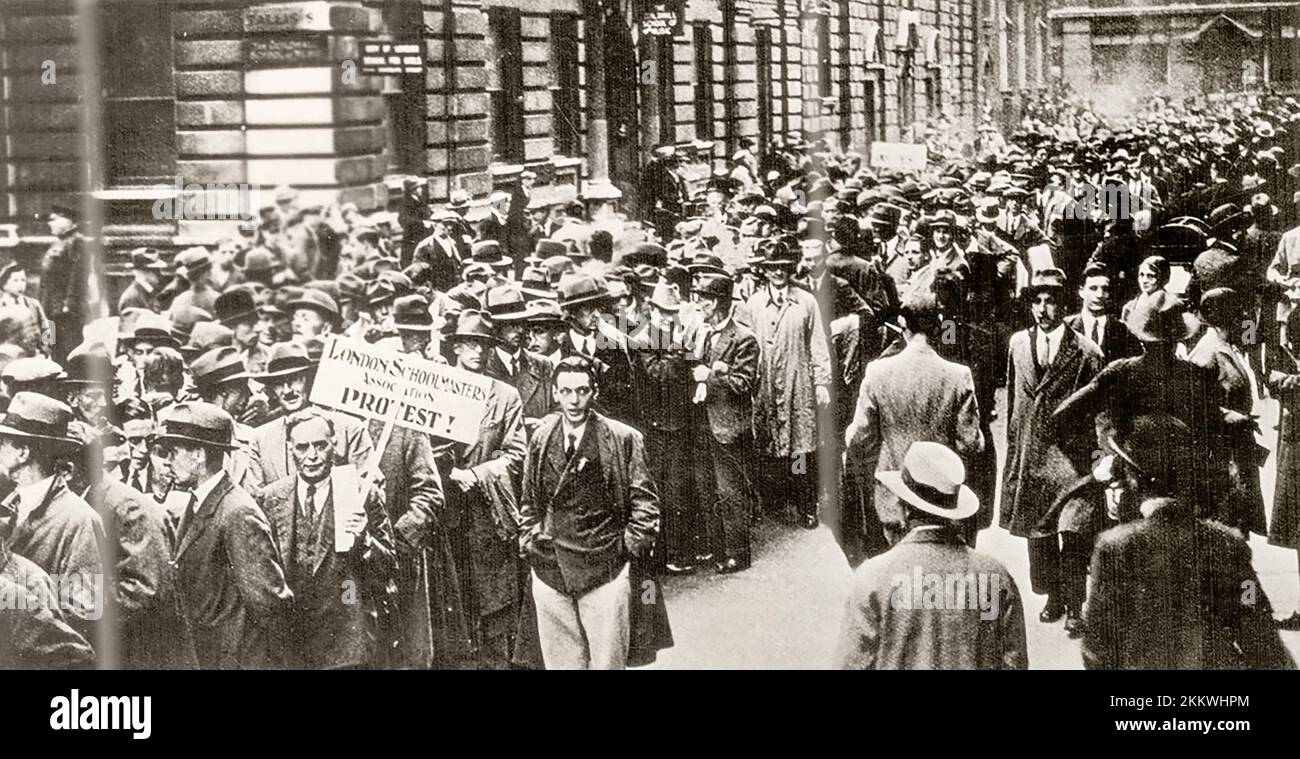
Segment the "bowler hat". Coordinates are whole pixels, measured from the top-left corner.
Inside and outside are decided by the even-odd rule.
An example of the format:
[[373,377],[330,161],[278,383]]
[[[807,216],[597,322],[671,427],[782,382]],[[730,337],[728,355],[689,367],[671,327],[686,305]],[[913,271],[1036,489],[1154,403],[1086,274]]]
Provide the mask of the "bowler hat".
[[311,359],[305,346],[297,342],[287,342],[273,345],[270,350],[269,357],[263,373],[254,375],[256,379],[264,381],[292,376],[313,371],[318,363]]
[[258,274],[266,272],[277,272],[285,267],[273,252],[265,248],[254,248],[245,254],[243,271],[247,274]]
[[790,246],[783,241],[778,240],[772,242],[767,248],[767,255],[759,264],[764,267],[785,267],[790,268],[798,266],[800,262],[797,256],[791,251]]
[[610,301],[613,297],[604,281],[592,275],[580,274],[567,274],[560,279],[559,286],[561,307],[567,309],[590,303],[601,303]]
[[242,287],[236,287],[220,294],[214,304],[214,314],[218,322],[228,326],[242,321],[255,319],[257,315],[257,309],[254,297],[251,291]]
[[234,421],[230,414],[214,404],[196,401],[182,401],[167,408],[159,414],[158,425],[152,439],[154,442],[171,443],[187,443],[225,450],[233,450],[237,447],[233,443]]
[[474,263],[486,263],[496,269],[509,268],[513,263],[513,258],[503,255],[500,243],[495,240],[481,240],[473,244],[471,258]]
[[428,300],[422,295],[414,294],[401,297],[394,302],[393,317],[395,327],[399,330],[418,331],[426,332],[434,330],[434,320],[430,313]]
[[119,342],[125,345],[132,345],[138,342],[147,342],[156,346],[164,346],[174,348],[180,348],[180,342],[174,336],[172,330],[172,323],[165,317],[150,310],[139,314],[134,328],[130,335],[123,336]]
[[16,393],[10,402],[3,417],[0,417],[0,437],[16,438],[39,441],[43,445],[53,445],[60,453],[68,453],[80,447],[80,442],[68,436],[68,427],[73,417],[71,408],[65,404],[36,392],[24,391]]
[[656,267],[666,266],[667,260],[667,251],[662,246],[655,243],[639,243],[621,257],[621,264],[634,268],[639,265],[646,264]]
[[955,521],[967,518],[977,513],[979,506],[978,496],[965,484],[966,476],[965,467],[959,455],[940,443],[928,441],[912,442],[906,453],[900,470],[876,472],[876,479],[909,505],[924,512]]
[[232,346],[213,348],[195,358],[191,365],[191,374],[196,385],[200,387],[209,387],[232,381],[246,380],[251,377],[247,370],[247,366],[238,349]]

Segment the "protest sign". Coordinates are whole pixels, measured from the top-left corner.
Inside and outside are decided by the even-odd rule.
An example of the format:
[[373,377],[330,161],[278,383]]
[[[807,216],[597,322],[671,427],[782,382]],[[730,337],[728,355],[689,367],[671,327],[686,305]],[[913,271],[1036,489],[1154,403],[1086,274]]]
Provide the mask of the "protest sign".
[[344,412],[460,442],[471,443],[477,439],[479,422],[485,410],[491,379],[465,370],[427,360],[413,354],[397,353],[355,340],[333,337],[326,342],[311,394],[311,402]]

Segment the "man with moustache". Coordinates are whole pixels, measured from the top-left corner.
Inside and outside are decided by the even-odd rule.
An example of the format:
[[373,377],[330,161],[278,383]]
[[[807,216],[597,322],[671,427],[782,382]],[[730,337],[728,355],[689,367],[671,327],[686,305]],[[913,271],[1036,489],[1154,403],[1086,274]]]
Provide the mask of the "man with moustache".
[[[317,363],[309,358],[306,347],[297,343],[281,343],[272,348],[266,371],[254,377],[265,384],[268,392],[287,416],[309,405],[309,397]],[[262,467],[263,482],[275,482],[293,473],[293,459],[289,454],[285,417],[280,417],[257,428],[254,433],[258,461]],[[371,456],[373,444],[363,423],[345,414],[331,411],[325,412],[333,418],[335,430],[335,454],[337,459],[363,468]]]
[[549,389],[553,365],[549,359],[526,349],[524,343],[527,330],[527,321],[534,313],[525,300],[520,290],[515,285],[501,285],[488,290],[485,296],[485,305],[498,342],[486,357],[485,373],[514,387],[520,397],[525,428],[530,434],[542,419],[554,410],[554,401]]
[[[334,421],[319,408],[306,407],[285,418],[288,440],[297,473],[269,485],[259,499],[284,563],[287,581],[296,601],[287,621],[278,656],[280,664],[293,669],[355,669],[384,664],[386,653],[379,627],[380,617],[397,588],[392,583],[396,568],[394,537],[381,490],[360,479],[339,476],[334,468]],[[340,531],[352,545],[345,547],[335,543]],[[353,589],[351,597],[339,591]]]

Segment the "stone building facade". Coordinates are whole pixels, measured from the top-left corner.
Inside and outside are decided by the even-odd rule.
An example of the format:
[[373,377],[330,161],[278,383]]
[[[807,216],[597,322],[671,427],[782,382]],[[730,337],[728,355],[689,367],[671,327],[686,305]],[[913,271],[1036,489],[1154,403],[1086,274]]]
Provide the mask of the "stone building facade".
[[1216,93],[1271,90],[1292,93],[1300,88],[1300,3],[1276,1],[1236,2],[1229,0],[1203,0],[1172,2],[1165,0],[1055,0],[1049,14],[1059,45],[1058,64],[1065,82],[1085,84],[1098,101],[1126,102],[1135,94],[1182,97]]
[[[942,117],[969,130],[994,94],[979,56],[991,6],[1019,0],[316,0],[281,2],[241,0],[106,0],[100,5],[93,58],[82,47],[86,22],[70,0],[0,1],[0,72],[5,80],[0,128],[0,217],[29,237],[41,233],[35,216],[56,202],[77,203],[87,182],[86,164],[100,154],[102,171],[92,194],[103,202],[103,233],[114,251],[144,243],[166,248],[213,242],[232,232],[231,220],[159,218],[158,203],[243,187],[266,190],[285,183],[301,189],[304,203],[354,202],[363,210],[380,209],[412,185],[434,204],[463,188],[480,209],[493,189],[510,187],[525,167],[538,174],[537,202],[560,203],[577,198],[614,199],[634,209],[637,174],[651,147],[671,142],[687,157],[687,174],[700,182],[748,137],[762,151],[774,137],[794,134],[866,153],[871,142],[919,139],[921,127]],[[416,45],[422,62],[406,74],[368,74],[362,44],[377,41]],[[78,114],[87,83],[78,74],[85,61],[95,61],[103,150],[86,152]]]

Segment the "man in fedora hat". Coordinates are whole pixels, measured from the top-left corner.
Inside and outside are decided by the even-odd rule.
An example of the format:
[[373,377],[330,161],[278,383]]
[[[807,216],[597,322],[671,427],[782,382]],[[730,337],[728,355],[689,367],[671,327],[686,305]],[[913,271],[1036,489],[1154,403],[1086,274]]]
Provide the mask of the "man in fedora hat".
[[[274,482],[295,473],[293,459],[289,456],[286,416],[312,404],[309,400],[318,362],[311,359],[305,346],[299,343],[281,343],[272,347],[265,371],[253,377],[263,384],[284,415],[256,428],[254,432],[257,454],[255,459],[261,463],[263,482]],[[346,414],[327,411],[333,417],[335,433],[335,453],[338,460],[363,468],[372,455],[373,443],[362,422]]]
[[898,470],[877,470],[875,478],[899,500],[906,530],[901,540],[885,553],[866,562],[855,572],[835,655],[835,666],[842,669],[1026,669],[1028,665],[1024,613],[1016,582],[999,560],[971,550],[962,540],[960,524],[975,515],[980,507],[977,496],[964,484],[965,472],[961,456],[941,443],[921,440],[910,444]]
[[427,263],[431,269],[431,283],[434,289],[443,292],[451,288],[459,281],[463,264],[472,254],[471,246],[462,239],[456,236],[456,231],[462,222],[461,217],[452,211],[445,210],[435,211],[432,217],[433,229],[432,234],[419,242],[414,249],[412,261]]
[[[443,483],[448,513],[453,521],[443,527],[449,531],[474,644],[479,669],[503,669],[509,666],[516,627],[519,595],[518,559],[517,486],[524,462],[526,437],[519,394],[503,379],[492,378],[476,441],[472,444],[436,440],[432,450]],[[454,331],[446,337],[459,369],[483,375],[498,342],[487,313],[468,309],[460,314]]]
[[299,295],[286,303],[286,308],[292,314],[291,321],[294,339],[299,341],[309,338],[324,338],[339,331],[341,324],[341,316],[336,300],[323,291],[311,287],[303,289]]
[[1251,563],[1251,550],[1238,534],[1222,525],[1198,518],[1196,457],[1205,455],[1196,443],[1194,432],[1180,418],[1164,413],[1144,413],[1134,418],[1122,436],[1109,438],[1107,450],[1114,454],[1127,506],[1126,522],[1100,535],[1091,565],[1092,587],[1088,603],[1083,648],[1084,665],[1090,669],[1295,669],[1295,663],[1273,626],[1271,605]]
[[231,480],[224,459],[234,449],[234,419],[222,409],[204,402],[180,402],[161,413],[152,444],[175,491],[188,496],[178,529],[174,561],[180,605],[199,666],[205,669],[258,669],[274,666],[274,637],[294,597],[285,580],[281,560],[267,518],[250,495]]
[[438,348],[434,336],[437,329],[429,300],[418,293],[397,298],[393,305],[393,323],[400,341],[400,351],[431,359],[437,354]]
[[4,502],[4,509],[14,514],[7,537],[8,547],[60,581],[70,625],[89,641],[98,640],[94,623],[102,617],[105,600],[102,584],[104,562],[101,551],[105,535],[102,521],[93,508],[69,488],[62,467],[63,463],[80,455],[81,444],[68,434],[73,411],[59,401],[30,392],[15,393],[0,423],[0,475],[17,486]]
[[[900,309],[905,345],[900,352],[869,363],[863,375],[854,417],[845,434],[846,465],[855,468],[861,482],[868,483],[876,472],[894,470],[901,465],[911,443],[922,439],[939,442],[952,449],[966,461],[976,460],[988,443],[981,430],[980,412],[970,368],[942,359],[930,342],[937,338],[940,327],[938,306],[933,296],[908,295]],[[906,532],[906,514],[895,493],[880,483],[874,489],[874,511],[889,545],[897,543]],[[875,523],[867,518],[862,537],[865,554],[872,555],[881,549],[881,534],[875,534]],[[969,544],[974,542],[975,521],[962,525]]]
[[[279,641],[278,663],[293,669],[352,669],[386,665],[388,640],[381,631],[397,588],[392,584],[396,568],[394,536],[381,491],[335,469],[333,419],[319,409],[307,407],[287,417],[288,438],[297,473],[269,485],[257,500],[265,513],[285,567],[287,583],[294,594],[294,605]],[[339,531],[348,536],[350,548],[337,544]],[[351,598],[338,589],[350,587],[355,591]]]
[[235,419],[233,436],[235,447],[226,459],[226,466],[233,482],[255,498],[266,483],[258,455],[257,437],[252,427],[239,421],[248,408],[252,393],[249,383],[250,375],[245,360],[235,347],[219,347],[208,351],[194,359],[189,366],[196,394],[200,400],[218,407]]
[[1091,540],[1096,533],[1082,525],[1064,525],[1069,528],[1042,534],[1036,529],[1042,515],[1051,507],[1060,492],[1081,478],[1092,464],[1091,452],[1095,447],[1091,429],[1057,436],[1050,432],[1050,416],[1065,399],[1092,380],[1104,365],[1099,348],[1088,339],[1064,325],[1065,274],[1058,269],[1044,269],[1034,273],[1024,293],[1033,321],[1032,326],[1011,336],[1007,369],[1007,458],[1004,466],[999,515],[999,525],[1018,537],[1027,538],[1032,592],[1048,596],[1039,620],[1050,624],[1067,615],[1066,630],[1074,634],[1080,626]]
[[640,418],[634,383],[632,362],[626,337],[605,319],[605,314],[617,303],[606,282],[594,276],[578,273],[564,276],[559,283],[560,305],[570,330],[561,336],[560,351],[564,358],[580,354],[594,360],[600,377],[602,397],[598,405],[602,413],[629,424],[635,424]]
[[75,421],[98,433],[108,425],[106,411],[112,395],[112,385],[115,371],[111,361],[106,354],[96,350],[82,350],[75,353],[68,359],[66,375],[63,380],[66,390],[66,401],[73,411]]
[[[698,523],[709,544],[706,553],[712,554],[719,572],[728,574],[749,568],[751,561],[750,525],[756,500],[752,467],[752,395],[759,363],[759,345],[752,331],[734,320],[733,281],[728,275],[705,277],[691,291],[705,321],[692,348],[692,379],[695,386],[691,399],[704,412],[696,416],[693,434],[693,472],[700,515]],[[665,540],[671,545],[676,530],[672,513],[665,516]]]
[[530,564],[542,655],[547,669],[622,669],[627,665],[636,637],[633,619],[648,612],[632,608],[633,589],[645,589],[632,581],[632,563],[647,558],[659,533],[659,501],[646,465],[641,433],[592,409],[600,390],[597,372],[591,360],[574,355],[561,361],[553,376],[553,390],[561,411],[546,418],[528,444],[520,503],[520,545]]
[[142,246],[131,251],[132,282],[123,292],[118,301],[117,310],[119,314],[130,308],[142,308],[150,311],[161,312],[163,308],[158,298],[158,292],[162,285],[164,276],[170,266],[161,259],[157,251]]
[[534,302],[532,314],[526,319],[527,331],[527,345],[530,350],[548,359],[554,367],[563,357],[563,338],[568,329],[562,309],[554,299],[544,299]]
[[196,308],[211,314],[215,307],[215,302],[220,293],[212,281],[213,260],[210,252],[202,246],[195,246],[182,251],[177,255],[175,260],[178,275],[183,276],[189,288],[180,293],[171,301],[168,312],[173,321],[178,310],[190,307]]
[[239,286],[222,293],[215,301],[213,315],[220,324],[232,330],[235,343],[250,373],[261,371],[267,359],[267,351],[262,345],[257,329],[257,325],[260,318],[257,305],[252,291],[245,286]]
[[758,454],[765,457],[760,483],[768,510],[780,509],[783,504],[792,506],[802,526],[809,529],[816,528],[819,483],[816,453],[819,449],[819,410],[830,408],[835,364],[821,310],[814,295],[792,283],[798,260],[787,244],[779,241],[771,245],[762,266],[767,278],[766,286],[751,295],[746,304],[746,317],[760,345],[760,359],[755,389],[754,426]]
[[498,343],[486,358],[485,373],[514,387],[520,397],[525,428],[530,434],[541,420],[556,408],[550,392],[550,380],[554,365],[551,360],[526,348],[525,343],[528,331],[528,321],[535,313],[518,288],[513,285],[500,285],[488,290],[485,295],[485,304]]

